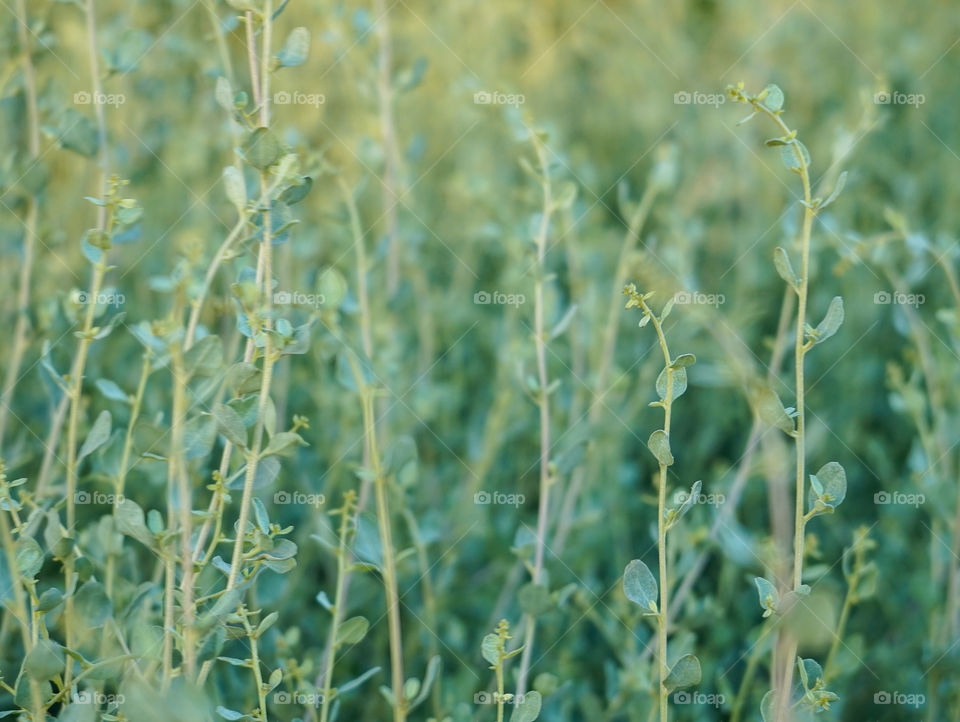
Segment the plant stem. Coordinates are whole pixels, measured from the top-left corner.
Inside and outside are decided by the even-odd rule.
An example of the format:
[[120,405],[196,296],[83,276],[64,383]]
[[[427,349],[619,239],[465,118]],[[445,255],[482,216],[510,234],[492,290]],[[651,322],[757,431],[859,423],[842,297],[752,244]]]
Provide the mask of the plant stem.
[[[668,693],[665,686],[665,681],[669,672],[667,654],[667,643],[669,631],[669,580],[667,560],[666,495],[668,466],[661,461],[659,465],[658,510],[658,552],[660,601],[659,605],[658,628],[659,706],[660,722],[668,722]],[[666,392],[663,400],[664,418],[663,430],[669,440],[671,428],[674,371],[668,345],[660,321],[646,303],[641,296],[637,296],[640,308],[649,316],[657,334],[666,369]]]
[[[804,362],[806,353],[810,347],[806,341],[806,319],[809,279],[809,263],[811,232],[815,212],[812,200],[809,172],[806,159],[799,144],[795,141],[792,146],[796,161],[796,171],[800,177],[803,191],[804,209],[800,238],[801,254],[801,268],[796,290],[798,301],[795,343],[795,373],[796,429],[795,433],[796,467],[793,577],[793,591],[798,590],[802,584],[805,532],[804,503],[805,481],[805,395]],[[777,719],[784,720],[789,703],[797,643],[788,635],[784,635],[778,647],[782,652],[785,648],[789,653],[778,655],[783,668],[778,686],[780,690]],[[781,112],[768,109],[761,100],[740,94],[740,99],[750,103],[754,110],[768,116],[782,132],[784,137],[795,138],[796,132],[790,129],[781,117]]]
[[397,236],[398,226],[396,205],[400,202],[398,191],[397,173],[398,155],[393,110],[392,61],[392,51],[389,20],[389,11],[384,0],[376,0],[377,21],[376,25],[379,44],[377,90],[379,105],[379,118],[384,157],[383,201],[387,227],[387,292],[391,297],[396,291],[399,283],[400,269],[400,250]]
[[343,618],[343,587],[348,561],[349,563],[347,544],[351,534],[354,522],[353,511],[356,495],[352,489],[344,493],[344,502],[340,512],[341,516],[339,534],[339,542],[337,554],[337,576],[333,610],[328,636],[329,640],[325,653],[321,715],[321,722],[327,722],[328,720],[337,643],[337,635],[340,624]]
[[391,681],[394,700],[394,722],[405,722],[407,710],[407,701],[404,697],[404,689],[402,636],[395,562],[395,551],[392,538],[391,521],[388,498],[388,481],[381,464],[376,438],[376,426],[374,414],[374,396],[371,388],[364,386],[362,399],[365,437],[369,443],[377,510],[378,525],[383,553],[383,578],[386,596],[390,646],[391,668]]
[[[16,302],[16,319],[12,339],[9,346],[10,357],[0,399],[0,452],[2,450],[8,416],[27,343],[27,334],[29,323],[29,308],[31,280],[36,244],[39,200],[31,195],[27,200],[23,256],[21,263]],[[18,34],[21,49],[28,124],[28,162],[35,163],[39,155],[39,130],[35,76],[31,55],[28,20],[24,0],[17,0]]]
[[[553,211],[552,189],[546,148],[535,131],[532,136],[543,178],[543,209],[537,234],[535,239],[537,266],[534,295],[534,338],[538,379],[538,395],[540,438],[539,477],[539,500],[535,552],[532,583],[539,586],[542,582],[549,510],[551,478],[549,467],[550,441],[550,423],[549,382],[546,361],[546,344],[544,287],[546,271],[546,250],[551,216]],[[537,620],[532,614],[526,614],[524,644],[517,679],[517,696],[525,693],[532,655]]]

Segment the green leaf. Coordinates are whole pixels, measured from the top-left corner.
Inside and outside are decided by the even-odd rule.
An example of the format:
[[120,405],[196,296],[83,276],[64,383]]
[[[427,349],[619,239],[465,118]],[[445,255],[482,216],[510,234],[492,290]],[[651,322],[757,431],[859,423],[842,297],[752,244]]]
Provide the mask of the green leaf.
[[270,527],[269,516],[262,501],[258,497],[254,497],[252,500],[254,515],[259,530],[264,534],[269,534]]
[[[673,387],[671,400],[675,400],[681,396],[687,389],[687,375],[685,366],[672,369],[672,383]],[[661,400],[665,400],[667,395],[667,376],[669,367],[665,367],[658,376],[656,383],[657,394]]]
[[229,441],[233,444],[242,448],[246,448],[247,444],[247,431],[240,416],[232,407],[222,404],[217,404],[212,411],[212,415],[216,422],[217,430]]
[[109,439],[111,430],[111,416],[109,411],[104,410],[98,416],[87,436],[77,456],[77,462],[83,459],[105,443]]
[[701,668],[699,660],[695,655],[687,654],[678,659],[663,682],[665,688],[668,693],[672,692],[677,689],[681,689],[695,685],[699,683],[701,679]]
[[429,659],[425,672],[424,678],[420,686],[419,692],[416,696],[411,695],[413,698],[409,705],[409,709],[415,708],[424,702],[428,698],[431,689],[436,680],[440,668],[441,658],[438,654]]
[[41,640],[37,642],[36,646],[27,654],[22,668],[30,678],[37,681],[43,681],[53,679],[62,673],[65,668],[65,657],[63,649],[59,644],[51,640]]
[[228,198],[237,208],[241,213],[245,210],[247,201],[245,182],[242,174],[235,166],[226,166],[223,171],[223,177],[226,194]]
[[518,597],[520,608],[526,613],[536,617],[550,610],[552,606],[552,600],[548,589],[544,586],[530,582],[526,584],[519,590]]
[[223,76],[217,78],[215,89],[215,98],[217,103],[225,110],[229,113],[232,113],[234,109],[234,96],[229,79]]
[[763,617],[768,617],[776,611],[780,603],[779,594],[774,584],[768,580],[762,577],[755,577],[755,581],[758,591],[760,606],[764,610]]
[[667,529],[671,528],[677,521],[689,511],[699,498],[702,487],[702,481],[698,480],[692,486],[690,491],[685,497],[678,507],[665,512],[668,519]]
[[481,653],[484,659],[493,666],[497,665],[499,661],[499,638],[497,634],[490,633],[484,636],[481,645]]
[[811,476],[811,485],[808,495],[808,502],[810,506],[810,510],[818,515],[822,513],[830,513],[844,501],[846,493],[847,485],[845,470],[838,462],[829,462],[818,470],[816,474]]
[[764,696],[761,701],[760,707],[761,717],[764,722],[774,722],[777,714],[776,705],[777,698],[776,695],[775,690],[769,690]]
[[752,399],[757,412],[761,419],[770,426],[774,426],[791,435],[796,431],[793,420],[787,413],[778,395],[768,386],[764,384],[757,384],[752,390]]
[[37,542],[31,537],[27,536],[23,536],[17,540],[15,548],[15,556],[17,567],[22,577],[27,580],[34,579],[42,567],[45,555],[43,550]]
[[355,616],[344,621],[339,627],[337,633],[337,645],[349,644],[351,645],[359,643],[366,635],[369,628],[369,622],[364,616]]
[[787,252],[781,247],[776,247],[774,254],[774,264],[778,275],[796,291],[799,289],[800,281],[793,268]]
[[347,289],[347,282],[342,273],[337,269],[333,267],[327,267],[321,274],[319,278],[317,289],[318,294],[322,296],[324,305],[330,308],[337,308],[346,297]]
[[91,629],[103,626],[113,613],[113,604],[107,595],[104,586],[99,582],[90,579],[77,590],[74,601],[74,611],[82,627]]
[[784,101],[784,95],[782,90],[775,84],[768,84],[762,93],[763,95],[762,104],[771,111],[778,111],[782,109]]
[[281,432],[272,437],[266,449],[262,452],[261,456],[280,455],[291,455],[297,446],[309,446],[296,432]]
[[695,354],[685,353],[679,355],[671,362],[670,366],[675,369],[684,369],[696,364],[696,359]]
[[71,108],[67,108],[59,119],[58,128],[58,140],[62,148],[73,151],[85,157],[92,157],[96,155],[99,149],[99,135],[96,126],[92,120],[85,115]]
[[108,379],[98,379],[95,384],[99,391],[109,399],[126,403],[129,402],[129,397],[116,383]]
[[304,63],[308,57],[310,45],[310,34],[306,27],[296,27],[291,31],[286,40],[283,47],[276,57],[281,67],[295,67]]
[[155,541],[153,535],[147,527],[144,520],[144,513],[141,507],[131,500],[126,498],[115,507],[115,516],[117,528],[120,532],[136,539],[148,547],[152,547]]
[[829,196],[819,206],[819,210],[822,210],[834,202],[840,194],[845,186],[848,174],[845,170],[838,177],[835,185]]
[[645,615],[657,615],[657,605],[658,585],[652,573],[645,563],[639,560],[633,560],[626,566],[623,577],[623,591],[628,599],[641,607]]
[[282,152],[280,144],[276,137],[270,129],[265,127],[259,127],[250,133],[242,146],[242,151],[245,159],[254,167],[261,171],[265,171],[280,158]]
[[515,707],[510,718],[510,722],[534,722],[538,717],[540,713],[542,704],[542,698],[540,692],[532,691],[524,694],[523,699]]
[[661,465],[668,466],[674,464],[674,458],[671,452],[669,438],[665,431],[658,429],[651,434],[647,443],[648,447]]
[[[811,160],[808,150],[801,141],[795,139],[781,149],[781,159],[786,168],[792,171],[799,173],[804,166],[810,168]],[[803,160],[803,164],[797,155],[798,151]]]
[[344,694],[358,687],[380,671],[381,667],[375,667],[368,670],[358,677],[343,684],[337,688],[337,694],[340,695]]
[[184,366],[188,377],[199,376],[210,376],[219,371],[223,364],[223,343],[218,335],[208,335],[196,342],[184,355]]
[[842,297],[836,295],[831,301],[826,314],[824,318],[815,330],[814,343],[815,345],[823,342],[835,334],[842,324],[844,319],[844,310]]

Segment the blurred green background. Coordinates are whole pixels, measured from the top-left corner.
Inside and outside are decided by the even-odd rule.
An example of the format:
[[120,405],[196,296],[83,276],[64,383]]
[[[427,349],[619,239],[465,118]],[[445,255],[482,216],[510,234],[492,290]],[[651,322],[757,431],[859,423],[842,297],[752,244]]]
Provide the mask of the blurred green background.
[[[538,502],[538,416],[526,386],[533,369],[533,240],[541,191],[519,162],[533,159],[529,130],[545,129],[555,188],[576,196],[554,217],[549,236],[548,328],[570,314],[568,327],[548,344],[549,376],[560,380],[551,415],[557,478],[546,564],[552,600],[539,622],[532,673],[545,697],[541,720],[647,720],[650,708],[649,626],[623,596],[618,580],[630,558],[656,562],[656,468],[644,442],[662,414],[649,407],[661,361],[652,328],[637,329],[637,313],[617,311],[613,360],[605,373],[603,330],[624,280],[654,291],[657,308],[678,291],[711,295],[717,303],[677,304],[666,325],[673,351],[696,353],[689,389],[675,407],[671,493],[698,481],[728,502],[738,472],[745,478],[734,509],[698,504],[674,534],[670,554],[677,583],[703,553],[704,567],[679,611],[670,654],[695,650],[704,667],[699,694],[722,696],[723,704],[672,704],[675,720],[729,720],[762,621],[753,580],[775,568],[777,514],[792,515],[792,444],[766,427],[743,466],[753,419],[750,388],[765,377],[784,290],[771,262],[774,246],[794,250],[800,217],[799,182],[762,143],[777,132],[763,117],[738,127],[746,111],[723,93],[741,79],[754,92],[774,82],[785,92],[785,117],[811,150],[813,181],[824,196],[847,170],[846,189],[814,226],[810,312],[816,323],[834,295],[844,296],[847,317],[839,335],[808,358],[808,464],[839,460],[847,470],[849,495],[835,515],[810,523],[809,579],[819,606],[800,653],[824,661],[847,587],[839,560],[862,524],[875,542],[876,588],[852,609],[830,687],[840,696],[824,720],[957,719],[960,639],[943,633],[947,573],[955,559],[960,311],[950,285],[956,266],[960,133],[957,128],[960,17],[952,4],[696,1],[387,2],[397,161],[389,180],[377,92],[383,10],[365,3],[291,0],[275,21],[276,47],[294,26],[307,26],[313,39],[307,63],[275,74],[272,124],[314,183],[273,266],[280,291],[316,295],[323,268],[339,269],[349,288],[342,303],[289,309],[298,322],[315,317],[310,351],[281,361],[273,398],[281,415],[309,417],[306,442],[271,486],[256,490],[278,523],[295,525],[298,568],[259,580],[255,601],[281,615],[261,651],[271,664],[320,662],[329,616],[315,598],[332,590],[336,561],[328,548],[342,492],[356,487],[362,432],[359,404],[335,359],[344,346],[361,353],[355,243],[343,189],[354,199],[371,267],[372,377],[382,390],[382,444],[403,461],[396,478],[395,516],[406,667],[416,677],[435,653],[444,665],[433,696],[410,719],[493,720],[494,710],[473,702],[492,682],[479,643],[502,616],[517,625]],[[108,164],[145,208],[138,238],[111,251],[110,287],[122,296],[123,326],[94,348],[87,369],[85,424],[105,407],[126,418],[91,382],[106,377],[128,390],[136,386],[140,345],[126,328],[165,316],[177,278],[200,277],[236,218],[220,179],[239,137],[213,95],[218,76],[248,88],[241,26],[224,2],[96,1],[108,137]],[[69,2],[29,1],[46,182],[30,186],[20,49],[13,6],[3,8],[0,174],[0,279],[5,323],[12,326],[23,236],[24,198],[39,190],[41,206],[28,347],[3,454],[10,479],[37,475],[58,393],[38,361],[46,340],[54,368],[69,368],[77,300],[90,275],[78,240],[94,224],[97,171],[84,131],[95,112],[80,94],[91,92],[83,9]],[[350,589],[350,613],[369,617],[371,633],[337,663],[341,680],[381,665],[379,676],[343,700],[341,720],[388,719],[387,705],[373,687],[388,683],[387,631],[379,579],[360,573]],[[252,256],[246,251],[220,271],[203,324],[227,340],[236,336],[231,284]],[[166,467],[146,459],[131,469],[127,494],[145,508],[162,508]],[[237,710],[251,705],[249,674],[219,666],[210,697]],[[163,428],[171,390],[159,371],[146,389],[144,419]],[[765,655],[745,693],[743,719],[756,720],[769,677]],[[357,554],[375,561],[380,552],[371,505],[358,522]],[[324,507],[269,504],[277,490],[325,494]],[[648,190],[651,210],[632,249],[624,250],[629,219]],[[395,213],[400,283],[390,288],[387,236]],[[195,467],[197,507],[204,506],[214,458]],[[773,384],[788,406],[793,398],[789,353]],[[85,488],[107,490],[99,455],[82,474]],[[924,695],[923,705],[874,704],[880,693]],[[16,677],[19,653],[11,646],[0,654],[5,679]],[[96,548],[96,509],[82,510],[87,545]],[[478,502],[480,492],[523,495],[516,505]],[[478,303],[477,293],[520,295],[523,303]],[[918,504],[883,503],[883,492],[924,495]],[[302,708],[279,705],[271,719],[309,718]]]

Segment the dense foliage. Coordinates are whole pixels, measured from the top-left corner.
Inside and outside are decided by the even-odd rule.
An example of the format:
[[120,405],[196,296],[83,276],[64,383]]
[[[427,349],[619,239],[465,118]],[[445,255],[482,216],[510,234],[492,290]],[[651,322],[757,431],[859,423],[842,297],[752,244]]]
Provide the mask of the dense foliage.
[[392,720],[555,722],[585,720],[960,720],[960,287],[952,189],[960,179],[957,15],[946,4],[549,1],[530,3],[297,0],[7,0],[0,44],[0,313],[7,331],[0,363],[0,716],[23,721]]

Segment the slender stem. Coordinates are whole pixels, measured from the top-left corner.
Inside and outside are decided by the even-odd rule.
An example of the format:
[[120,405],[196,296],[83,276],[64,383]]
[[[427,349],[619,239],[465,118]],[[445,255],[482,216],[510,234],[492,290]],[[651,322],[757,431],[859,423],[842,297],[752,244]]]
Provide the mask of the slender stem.
[[[668,722],[668,693],[664,683],[669,672],[667,653],[667,643],[669,631],[669,579],[667,559],[666,497],[668,465],[660,461],[659,466],[658,511],[658,554],[660,599],[658,623],[659,709],[661,722]],[[661,322],[646,303],[642,296],[636,296],[640,307],[650,318],[656,332],[664,359],[666,372],[666,389],[663,401],[664,417],[663,430],[669,440],[670,435],[674,384],[674,371],[668,346]]]
[[169,483],[177,487],[180,532],[181,580],[180,589],[182,616],[183,657],[184,673],[187,679],[192,680],[196,674],[196,630],[194,626],[195,611],[194,600],[194,570],[192,548],[192,493],[184,457],[184,421],[187,409],[186,390],[186,372],[184,365],[182,346],[176,345],[172,353],[173,397],[172,412],[171,447],[169,459]]
[[[617,336],[622,308],[622,290],[630,269],[629,259],[633,253],[660,186],[650,181],[647,186],[636,209],[629,219],[617,263],[611,297],[601,343],[601,350],[588,410],[588,423],[592,425],[597,423],[604,407],[603,400],[608,390],[607,385],[609,374],[615,357]],[[588,465],[597,451],[595,444],[588,446],[586,462],[575,470],[564,497],[554,537],[553,549],[557,555],[562,553],[575,516],[576,503],[582,488]]]
[[382,467],[376,439],[376,429],[373,392],[369,387],[364,387],[363,400],[364,433],[369,442],[377,510],[378,525],[383,551],[383,578],[386,595],[391,661],[391,681],[394,700],[394,722],[402,722],[406,719],[408,702],[404,697],[404,689],[402,636],[395,562],[395,550],[392,538],[391,521],[388,497],[388,480]]
[[[800,238],[801,254],[801,268],[796,290],[798,301],[795,341],[795,377],[796,423],[795,439],[796,461],[793,583],[793,591],[799,589],[802,584],[805,532],[804,503],[805,481],[805,397],[804,358],[810,346],[806,341],[806,318],[808,297],[810,242],[815,209],[812,203],[811,186],[807,161],[798,141],[791,144],[796,162],[795,170],[800,177],[803,191],[804,209]],[[781,676],[777,687],[782,691],[779,695],[777,720],[785,719],[789,703],[797,643],[788,633],[784,633],[778,645],[777,661],[782,667]],[[736,99],[749,103],[755,111],[768,116],[783,133],[784,138],[795,139],[796,131],[791,130],[783,120],[780,111],[772,111],[763,104],[763,98],[749,97],[736,88],[732,93]]]
[[[9,345],[10,357],[0,398],[0,450],[2,450],[6,426],[14,391],[27,345],[27,333],[29,325],[29,308],[31,280],[36,245],[39,199],[31,195],[27,200],[23,256],[21,262],[16,303],[16,319],[12,339]],[[18,33],[21,49],[28,124],[28,162],[35,163],[39,153],[39,130],[36,85],[29,35],[28,17],[24,0],[17,0]]]
[[328,634],[329,640],[325,654],[323,678],[323,691],[321,703],[321,722],[328,722],[330,704],[332,689],[332,683],[337,644],[337,633],[343,617],[343,586],[347,565],[349,561],[347,544],[351,534],[354,522],[352,511],[356,496],[354,490],[350,490],[344,494],[344,502],[340,512],[339,544],[337,554],[337,576],[333,610]]
[[258,637],[255,631],[249,623],[249,612],[242,607],[239,613],[248,640],[251,653],[251,661],[255,684],[257,691],[258,697],[259,719],[266,721],[268,719],[266,703],[266,689],[264,685],[260,663],[258,644]]
[[[12,578],[11,588],[14,600],[15,615],[20,627],[24,650],[24,656],[33,649],[37,641],[35,635],[31,633],[30,615],[24,595],[23,587],[25,583],[20,571],[15,551],[16,546],[6,513],[0,508],[0,541],[6,554],[7,567]],[[32,707],[31,718],[33,722],[43,722],[45,718],[43,703],[39,683],[32,679],[29,686]],[[0,461],[0,483],[5,496],[10,497],[2,465]],[[14,510],[13,499],[8,497],[9,508]]]
[[[553,209],[552,191],[546,148],[534,132],[533,138],[543,179],[543,209],[536,238],[537,270],[534,293],[534,338],[538,379],[538,397],[540,436],[538,517],[532,583],[539,586],[542,582],[549,510],[551,478],[549,468],[550,440],[550,420],[549,383],[546,360],[545,300],[544,293],[546,270],[546,252],[550,221]],[[517,680],[517,696],[525,693],[532,656],[537,621],[533,615],[525,614],[525,638]]]
[[387,290],[389,295],[395,293],[399,282],[400,272],[400,250],[397,237],[398,229],[397,212],[396,207],[400,200],[398,192],[397,171],[398,157],[396,135],[393,113],[392,52],[388,9],[385,0],[376,0],[377,28],[379,43],[377,89],[379,105],[379,118],[384,157],[383,201],[387,227]]
[[[139,417],[146,386],[151,369],[151,361],[148,354],[144,354],[139,382],[131,404],[130,418],[127,425],[119,469],[115,485],[115,501],[113,513],[115,520],[117,513],[117,506],[125,491],[126,478],[129,470],[129,462],[133,447],[134,435],[134,430]],[[105,585],[108,597],[112,599],[115,577],[116,556],[112,554],[107,556],[106,579]]]

